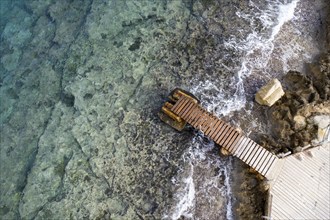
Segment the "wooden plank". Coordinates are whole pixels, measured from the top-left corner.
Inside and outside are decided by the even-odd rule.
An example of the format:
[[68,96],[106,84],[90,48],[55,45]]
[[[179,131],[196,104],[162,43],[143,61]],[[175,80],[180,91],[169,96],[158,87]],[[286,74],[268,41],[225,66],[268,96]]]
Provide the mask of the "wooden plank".
[[242,158],[243,162],[247,163],[247,160],[251,153],[254,149],[254,145],[255,146],[253,141],[251,140],[249,144],[249,149],[243,156],[242,154]]
[[260,168],[260,171],[259,171],[263,176],[264,174],[264,170],[268,167],[269,163],[272,159],[273,156],[275,156],[268,151],[268,154]]
[[171,109],[172,112],[176,113],[177,110],[180,106],[181,108],[181,106],[185,100],[186,99],[181,97],[174,105]]
[[201,111],[200,116],[201,117],[197,118],[199,119],[192,123],[192,124],[195,128],[199,129],[199,126],[202,121],[204,121],[205,113],[205,111]]
[[223,134],[225,134],[223,133],[227,131],[226,130],[230,127],[225,123],[223,123],[223,125],[216,135],[215,136],[213,140],[217,143],[218,138]]
[[239,135],[231,146],[230,145],[228,150],[230,150],[228,151],[232,153],[235,152],[235,151],[243,137],[243,134],[240,133]]
[[272,154],[271,158],[270,159],[267,163],[267,165],[263,168],[265,169],[261,170],[261,174],[262,172],[265,177],[265,175],[270,168],[277,157],[276,156]]
[[209,127],[208,128],[205,132],[205,136],[206,134],[208,136],[214,129],[214,127],[218,121],[215,116],[212,115],[211,118],[212,116],[212,120]]
[[[329,193],[329,189],[320,189],[316,183],[310,182],[310,178],[302,177],[299,174],[303,173],[303,170],[287,169],[286,170],[284,166],[284,172],[282,172],[280,178],[279,177],[280,182],[279,182],[272,188],[272,192],[277,195],[284,189],[290,190],[291,200],[295,200],[295,199],[300,201],[304,203],[304,208],[308,209],[312,209],[316,211],[321,215],[328,214],[325,210],[329,210],[329,201],[324,200],[321,198],[327,197],[325,193]],[[317,204],[314,202],[317,201]],[[291,167],[286,167],[289,168]]]
[[193,127],[197,128],[198,126],[204,118],[205,112],[202,108],[199,109],[199,113],[198,115],[195,119],[191,124]]
[[221,146],[226,146],[227,144],[232,138],[236,133],[236,130],[233,128],[231,128],[231,130],[230,134],[226,137],[224,138],[220,141],[219,142]]
[[[285,209],[282,208],[284,207],[278,207],[275,205],[273,205],[275,210],[276,210],[277,213],[279,213],[279,218],[276,218],[276,219],[277,220],[278,219],[289,220],[293,220],[294,218],[289,214],[284,211]],[[273,204],[278,204],[276,200],[276,198],[274,202],[274,197],[273,200]],[[289,206],[288,209],[291,209]],[[273,217],[272,219],[276,220],[275,219]]]
[[266,162],[270,158],[271,154],[265,149],[265,153],[259,163],[257,164],[256,169],[259,173],[261,173],[260,171],[263,167]]
[[[288,183],[285,179],[281,179],[282,184],[277,185],[278,189],[277,187],[276,193],[273,192],[273,202],[277,203],[285,213],[286,215],[289,213],[296,219],[315,219],[315,213],[311,212],[311,210],[306,208],[304,204],[306,201],[303,201],[301,193],[296,191],[297,187],[297,183],[295,181],[290,183]],[[292,174],[291,175],[295,176],[297,175]]]
[[[175,107],[181,117],[193,126],[199,129],[211,138],[215,143],[219,144],[256,170],[267,178],[274,178],[283,172],[283,178],[278,177],[275,181],[275,185],[281,182],[284,184],[274,187],[276,191],[273,202],[281,203],[281,205],[274,205],[270,212],[272,217],[278,216],[285,218],[297,218],[304,217],[313,218],[317,212],[318,217],[328,218],[329,214],[324,210],[329,210],[330,201],[322,201],[323,196],[317,193],[322,192],[329,191],[330,184],[322,182],[317,177],[319,170],[311,172],[323,165],[312,162],[307,158],[305,167],[293,157],[290,158],[290,163],[284,163],[292,169],[283,171],[283,159],[279,159],[268,151],[253,141],[234,130],[234,128],[218,119],[213,115],[209,113],[205,110],[197,107],[198,105],[190,103],[186,101],[182,101]],[[303,185],[308,185],[312,184],[312,187],[307,188],[303,188],[299,191],[296,189],[301,185],[297,185],[297,181]],[[329,168],[326,171],[329,177]],[[317,186],[317,192],[313,187]],[[321,156],[325,159],[328,159],[323,155]],[[318,202],[313,204],[313,201]],[[302,209],[296,207],[303,207]]]
[[250,148],[250,146],[252,142],[251,138],[250,140],[249,138],[248,140],[245,144],[243,151],[241,151],[239,155],[236,156],[241,159],[242,161],[242,159],[246,153],[247,153]]
[[251,161],[251,160],[255,155],[258,150],[259,149],[258,144],[253,141],[253,149],[251,153],[250,151],[250,153],[247,159],[246,158],[246,162],[249,166]]
[[218,119],[214,127],[214,130],[213,128],[209,135],[209,136],[213,141],[214,136],[216,135],[218,131],[222,126],[223,122],[219,119]]
[[220,133],[222,134],[216,139],[215,138],[216,143],[220,144],[220,141],[224,138],[225,138],[229,135],[232,130],[231,126],[228,124],[227,123],[227,128],[223,130],[224,131]]
[[262,151],[263,148],[261,146],[257,145],[256,148],[258,148],[257,152],[255,154],[251,159],[250,163],[249,164],[250,166],[254,166],[253,165],[257,160],[259,156]]
[[194,122],[193,121],[191,125],[196,128],[198,129],[198,126],[201,120],[203,120],[204,112],[205,111],[200,110],[199,115],[197,116],[195,121]]
[[207,112],[207,115],[205,121],[201,124],[201,128],[204,134],[205,134],[205,133],[207,129],[210,125],[211,121],[213,121],[212,117],[211,117],[210,113]]
[[274,158],[271,162],[268,169],[265,171],[265,175],[264,176],[269,179],[268,176],[269,176],[271,172],[274,168],[276,165],[276,163],[278,159],[278,157],[274,155]]
[[209,117],[210,121],[209,119],[208,125],[205,131],[205,135],[209,136],[208,135],[214,126],[217,121],[218,121],[216,116],[215,116],[212,114],[210,114]]
[[190,102],[182,113],[182,114],[179,115],[180,117],[184,119],[187,114],[192,110],[195,105],[195,104],[196,103]]
[[[271,190],[276,195],[280,193],[283,188],[287,188],[291,192],[292,196],[291,200],[298,199],[299,201],[303,201],[305,208],[312,209],[317,209],[318,213],[322,212],[322,210],[326,210],[330,211],[329,204],[329,199],[325,200],[322,200],[323,197],[329,198],[326,196],[329,191],[329,187],[321,189],[319,186],[318,181],[312,181],[316,179],[310,177],[309,173],[305,173],[304,164],[299,161],[297,166],[296,163],[285,163],[283,168],[281,174],[278,179],[279,179]],[[314,172],[312,170],[311,174],[319,173],[320,172],[317,168]],[[317,204],[313,203],[317,200]],[[311,207],[307,207],[309,203]],[[322,213],[326,214],[327,212]]]
[[223,144],[227,151],[229,151],[229,147],[236,141],[240,134],[239,132],[235,131],[234,130],[233,136],[229,139],[228,140],[230,141],[223,143],[225,144]]
[[200,110],[200,108],[201,107],[197,106],[194,111],[193,114],[191,114],[189,118],[187,120],[188,123],[191,124],[192,124],[192,123],[199,114]]
[[257,164],[253,167],[257,170],[256,171],[260,172],[259,171],[261,166],[264,162],[265,161],[265,157],[269,156],[268,155],[268,151],[266,149],[262,148],[263,152],[261,153],[262,155],[258,160]]
[[268,171],[265,175],[266,178],[270,181],[275,182],[275,180],[279,175],[283,167],[284,163],[285,163],[283,158],[279,159],[281,158],[276,157],[275,161],[273,163]]
[[214,142],[214,140],[218,135],[219,135],[220,131],[224,129],[225,123],[222,121],[221,120],[219,124],[218,124],[217,128],[210,137]]
[[176,106],[175,104],[173,111],[175,114],[178,114],[179,109],[181,109],[187,101],[187,99],[181,99],[176,103],[180,103]]
[[184,110],[186,106],[186,105],[190,103],[188,99],[185,99],[180,107],[178,107],[176,111],[175,111],[177,115],[180,115],[182,110]]
[[267,151],[267,150],[260,146],[259,146],[261,149],[261,151],[256,159],[251,165],[255,170],[256,168],[260,162],[261,161],[263,161],[263,157],[264,155]]
[[[325,168],[323,163],[321,163],[319,167],[315,167],[312,169],[311,169],[306,165],[306,161],[308,161],[308,158],[304,158],[303,162],[299,160],[294,157],[294,155],[290,156],[292,157],[286,159],[286,163],[285,165],[289,167],[295,171],[300,170],[301,170],[299,177],[300,178],[301,178],[303,182],[306,178],[307,179],[311,182],[311,185],[316,185],[321,189],[325,191],[330,189],[321,184],[317,178],[309,178],[312,176],[316,176],[321,170],[324,174],[325,172]],[[322,167],[324,168],[320,170],[320,167]],[[327,159],[327,160],[329,164],[329,159]],[[316,162],[315,160],[312,162]],[[327,169],[329,170],[329,166]],[[330,183],[328,182],[327,182],[328,184]]]
[[236,149],[234,153],[234,156],[238,157],[236,156],[239,155],[244,149],[244,147],[246,143],[249,139],[244,136],[242,141],[240,143]]
[[184,120],[189,123],[190,118],[195,111],[196,111],[197,107],[197,105],[194,105],[186,115],[184,116],[183,117]]
[[197,108],[198,110],[198,105],[197,105],[194,103],[193,103],[191,108],[189,108],[189,110],[182,116],[186,119],[187,123],[189,119],[190,120],[194,113],[196,113]]
[[217,141],[215,142],[222,146],[222,144],[219,144],[224,142],[222,140],[226,139],[230,134],[233,130],[232,129],[230,125],[228,124],[227,123],[227,127],[215,141]]
[[181,117],[183,113],[187,110],[188,106],[190,106],[191,102],[188,98],[187,101],[187,102],[182,105],[182,109],[180,110],[181,109],[177,109],[181,111],[178,111],[178,112],[177,116],[178,115]]
[[190,121],[190,123],[193,127],[193,123],[197,121],[201,116],[201,113],[202,111],[200,107],[198,107],[195,114],[194,115]]

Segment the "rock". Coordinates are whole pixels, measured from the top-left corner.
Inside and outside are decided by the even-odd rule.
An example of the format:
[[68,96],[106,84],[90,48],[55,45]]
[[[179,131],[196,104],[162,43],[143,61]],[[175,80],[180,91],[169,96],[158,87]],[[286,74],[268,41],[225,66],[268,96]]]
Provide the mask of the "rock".
[[230,155],[229,150],[228,152],[225,148],[221,147],[220,152],[222,155],[226,156]]
[[330,101],[323,101],[322,103],[316,104],[308,104],[301,107],[297,112],[297,114],[302,115],[305,117],[309,117],[316,114],[329,115],[330,115]]
[[321,127],[318,128],[317,137],[318,141],[320,142],[324,141],[327,137],[326,137],[328,129],[326,128],[319,128]]
[[318,126],[317,135],[317,141],[320,142],[321,142],[327,139],[329,134],[330,119],[330,115],[318,115],[314,117],[313,118],[313,123],[314,123]]
[[261,184],[261,186],[264,191],[268,191],[270,187],[270,183],[266,181],[263,181]]
[[294,149],[294,153],[297,153],[302,152],[303,148],[302,150],[302,147],[297,147]]
[[310,65],[310,69],[305,73],[294,71],[290,71],[282,78],[282,83],[287,89],[284,96],[278,104],[273,106],[268,113],[273,125],[272,130],[273,135],[279,145],[273,146],[272,150],[277,151],[274,149],[278,148],[277,152],[288,150],[295,152],[297,147],[302,147],[311,144],[318,145],[320,141],[324,140],[327,132],[325,128],[329,125],[330,109],[330,104],[328,90],[329,92],[329,68],[329,53],[328,53],[321,56],[319,60]]
[[302,116],[298,115],[296,115],[296,117],[295,115],[293,119],[294,121],[294,129],[296,130],[300,130],[306,127],[306,118]]
[[313,122],[318,125],[318,127],[323,129],[327,128],[330,124],[330,115],[318,115],[313,118]]
[[14,49],[14,51],[12,53],[4,55],[3,56],[1,59],[1,62],[6,70],[9,71],[11,71],[18,67],[19,62],[22,52],[20,50],[16,49]]
[[266,85],[261,88],[257,93],[255,97],[256,101],[260,104],[262,105],[271,106],[277,101],[284,95],[284,91],[283,91],[281,83],[277,79],[273,79]]

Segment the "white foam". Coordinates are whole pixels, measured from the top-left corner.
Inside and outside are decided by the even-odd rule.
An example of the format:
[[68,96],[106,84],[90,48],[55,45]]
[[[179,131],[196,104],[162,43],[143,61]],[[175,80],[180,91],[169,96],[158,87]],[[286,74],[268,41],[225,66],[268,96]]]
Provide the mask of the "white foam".
[[[271,58],[274,48],[274,44],[273,44],[283,25],[294,18],[295,9],[299,0],[293,0],[292,2],[284,4],[279,1],[267,1],[268,7],[264,10],[259,9],[256,4],[250,1],[250,6],[256,8],[249,14],[237,12],[237,16],[249,22],[252,31],[243,39],[239,39],[235,36],[231,36],[224,44],[227,49],[237,51],[238,54],[242,54],[240,62],[240,66],[223,66],[231,72],[236,72],[235,76],[230,79],[230,88],[234,88],[235,93],[231,96],[225,96],[229,91],[224,91],[217,85],[210,81],[198,82],[192,87],[191,91],[201,97],[202,103],[209,110],[214,112],[218,115],[227,115],[231,112],[239,110],[245,106],[246,102],[244,86],[244,81],[246,77],[250,76],[253,71],[262,71],[265,75],[269,74],[265,70]],[[209,96],[207,102],[202,96],[210,90],[217,91],[217,94],[212,97]],[[280,55],[284,67],[287,62],[286,59],[289,59],[284,55]],[[262,24],[262,29],[256,24],[260,20]]]
[[[200,82],[191,89],[191,92],[199,97],[201,101],[202,106],[205,106],[208,111],[214,113],[219,116],[223,115],[227,115],[231,112],[240,109],[244,107],[246,102],[244,94],[244,90],[241,82],[236,86],[236,90],[233,95],[226,97],[227,93],[223,92],[219,86],[208,80],[204,82]],[[208,95],[211,90],[213,95]]]
[[224,166],[224,173],[226,178],[225,179],[225,183],[224,183],[227,190],[225,191],[226,193],[227,202],[226,209],[226,216],[227,220],[233,220],[233,210],[232,199],[233,199],[231,186],[231,182],[230,173],[232,169],[232,161],[230,157],[229,160],[228,166]]
[[171,219],[175,220],[181,218],[179,217],[183,216],[187,218],[192,218],[193,216],[190,210],[194,208],[195,192],[195,187],[193,177],[194,168],[192,164],[190,164],[190,175],[186,178],[183,181],[184,187],[183,192],[179,193],[181,198],[177,204],[174,212],[171,216]]
[[278,5],[278,9],[279,13],[277,19],[277,24],[273,27],[271,36],[269,40],[269,41],[273,41],[274,40],[276,35],[280,32],[282,26],[287,22],[294,18],[294,15],[295,9],[299,0],[294,0],[290,3],[286,4]]
[[[236,87],[236,93],[230,101],[234,101],[239,100],[238,105],[236,103],[232,106],[226,106],[224,114],[229,113],[229,111],[237,110],[245,106],[245,97],[243,98],[245,92],[243,84],[245,78],[251,75],[254,70],[261,70],[264,74],[268,74],[264,71],[268,64],[274,49],[274,45],[273,42],[284,24],[294,18],[294,12],[299,0],[295,0],[287,4],[283,4],[278,1],[268,1],[268,8],[265,10],[261,10],[250,0],[250,5],[256,8],[257,13],[254,11],[250,14],[245,14],[237,11],[237,16],[243,19],[248,20],[252,29],[245,39],[239,41],[236,36],[232,36],[225,44],[227,48],[236,50],[242,54],[241,64],[235,78],[232,79],[231,85]],[[255,25],[257,18],[262,22],[263,27],[261,28],[262,32],[261,33],[259,28]],[[282,56],[283,63],[286,63],[286,57]],[[268,36],[264,33],[269,33],[268,32],[272,33]]]
[[[294,13],[299,0],[294,0],[288,3],[282,3],[278,0],[274,1],[267,0],[268,7],[264,10],[259,9],[251,0],[250,5],[256,9],[249,14],[245,14],[241,12],[237,12],[237,16],[248,21],[251,27],[251,32],[243,39],[239,39],[235,36],[231,36],[225,43],[225,47],[231,50],[237,51],[237,54],[242,54],[239,66],[234,66],[222,65],[230,72],[235,72],[236,74],[230,81],[229,87],[234,91],[234,95],[228,96],[228,91],[224,91],[212,81],[206,80],[193,85],[190,91],[200,97],[202,105],[206,107],[208,111],[213,112],[217,115],[227,115],[233,111],[239,110],[244,107],[246,103],[244,87],[245,78],[251,75],[254,70],[262,70],[266,68],[274,50],[274,43],[282,29],[283,25],[294,18]],[[196,200],[196,193],[210,194],[210,189],[216,188],[226,200],[226,207],[225,214],[227,219],[233,219],[232,195],[230,173],[232,168],[230,159],[226,164],[218,158],[218,161],[210,161],[210,167],[220,167],[224,177],[224,186],[220,187],[216,185],[215,179],[220,178],[220,174],[212,179],[208,179],[203,185],[205,192],[198,191],[197,187],[195,183],[194,169],[196,165],[201,159],[205,158],[205,150],[210,150],[210,146],[206,146],[196,147],[196,140],[192,145],[184,155],[184,160],[190,165],[185,168],[189,171],[187,175],[178,180],[173,181],[173,184],[178,185],[179,190],[175,194],[176,203],[174,208],[168,214],[164,216],[164,219],[178,219],[182,216],[189,219],[194,219]],[[291,57],[302,49],[297,44],[292,50],[279,55],[279,59],[283,59],[283,66],[287,67],[286,61],[290,55]],[[261,21],[262,28],[256,26],[257,21]],[[208,198],[217,200],[222,198],[213,198],[212,195]]]
[[[211,157],[206,155],[215,147],[214,142],[208,142],[208,144],[203,143],[204,137],[199,133],[193,140],[191,147],[184,153],[184,160],[186,165],[184,170],[182,170],[179,181],[176,178],[172,179],[172,183],[178,188],[175,194],[175,204],[163,218],[164,219],[171,219],[175,220],[179,219],[183,216],[186,219],[195,219],[196,203],[196,196],[200,199],[207,199],[210,203],[215,204],[225,199],[225,205],[226,207],[220,212],[227,216],[227,219],[232,219],[232,198],[229,175],[231,168],[231,164],[227,165],[227,162],[223,161],[217,156]],[[219,170],[215,176],[209,176],[206,178],[200,176],[200,173],[195,173],[196,166],[199,171],[203,170],[207,171],[212,170],[217,167]],[[219,179],[221,178],[225,179],[223,185],[220,184]],[[196,185],[195,181],[200,185]],[[196,178],[202,178],[197,180]]]

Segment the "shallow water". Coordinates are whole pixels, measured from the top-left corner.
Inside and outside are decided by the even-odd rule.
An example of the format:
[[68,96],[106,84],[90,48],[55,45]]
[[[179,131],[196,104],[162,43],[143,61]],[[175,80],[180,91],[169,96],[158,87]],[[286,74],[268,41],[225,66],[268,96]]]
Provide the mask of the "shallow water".
[[160,0],[150,1],[117,0],[57,1],[26,0],[22,1],[1,1],[1,37],[0,94],[1,152],[0,215],[2,219],[177,219],[234,219],[235,194],[232,190],[232,164],[234,159],[217,156],[217,147],[201,134],[186,130],[179,134],[158,120],[157,113],[169,92],[176,87],[181,87],[197,95],[207,109],[225,117],[233,124],[242,127],[245,132],[268,132],[262,117],[256,118],[251,112],[254,92],[270,78],[283,76],[290,69],[303,71],[304,62],[311,62],[322,49],[323,35],[321,22],[326,10],[323,0],[264,1]]

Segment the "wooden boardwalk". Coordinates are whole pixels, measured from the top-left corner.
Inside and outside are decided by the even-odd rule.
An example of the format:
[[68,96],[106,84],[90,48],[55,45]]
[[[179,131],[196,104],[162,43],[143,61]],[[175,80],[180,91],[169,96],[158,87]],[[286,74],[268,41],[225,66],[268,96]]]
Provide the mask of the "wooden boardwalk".
[[330,171],[329,173],[330,163],[329,144],[317,147],[281,159],[280,167],[281,167],[280,171],[275,179],[271,183],[269,193],[269,203],[266,214],[273,219],[330,219]]
[[195,128],[203,132],[207,136],[211,138],[214,142],[221,146],[233,155],[237,157],[267,178],[272,178],[272,176],[279,158],[275,155],[265,149],[252,140],[248,138],[227,123],[208,112],[199,105],[191,101],[191,99],[182,96],[170,110]]
[[272,219],[330,219],[330,174],[329,170],[330,164],[329,144],[324,147],[319,147],[283,158],[279,158],[244,135],[231,126],[204,109],[198,104],[185,96],[181,96],[177,102],[171,108],[172,112],[197,129],[201,131],[207,136],[230,153],[243,161],[265,177],[270,183],[269,195],[265,218]]

